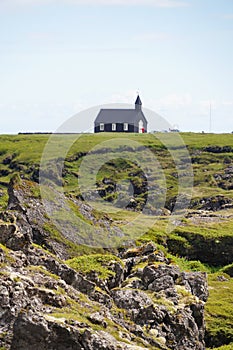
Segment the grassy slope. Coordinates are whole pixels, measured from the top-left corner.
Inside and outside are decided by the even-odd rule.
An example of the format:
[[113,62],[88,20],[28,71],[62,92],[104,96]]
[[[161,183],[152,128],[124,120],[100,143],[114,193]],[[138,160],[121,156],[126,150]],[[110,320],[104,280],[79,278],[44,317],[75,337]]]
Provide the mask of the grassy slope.
[[[231,216],[223,220],[210,222],[194,222],[189,219],[183,220],[182,225],[177,227],[169,238],[172,243],[173,255],[169,255],[183,270],[200,270],[209,272],[210,296],[206,306],[206,314],[208,335],[214,343],[219,345],[233,341],[232,326],[232,317],[231,313],[233,300],[232,278],[226,275],[227,281],[219,281],[216,275],[222,275],[222,271],[215,272],[223,266],[213,268],[208,267],[197,261],[189,261],[174,255],[180,253],[184,248],[191,249],[193,236],[198,244],[200,252],[203,243],[209,240],[219,244],[224,237],[233,237],[233,213],[230,209],[216,214]],[[190,152],[193,161],[194,179],[193,199],[198,200],[204,197],[221,195],[227,198],[233,198],[233,191],[221,188],[215,178],[215,174],[224,174],[224,170],[233,163],[233,152],[210,153],[204,149],[208,146],[233,146],[233,135],[229,134],[222,135],[185,133],[181,135]],[[0,207],[5,208],[7,201],[7,184],[14,173],[20,173],[25,177],[31,178],[38,168],[43,150],[50,135],[1,135],[0,140]],[[69,151],[65,164],[66,171],[65,178],[65,190],[69,193],[77,194],[77,177],[82,156],[91,150],[100,143],[120,136],[115,134],[100,134],[98,135],[81,135]],[[130,135],[131,139],[149,147],[159,160],[167,177],[167,184],[170,189],[169,198],[175,195],[177,183],[174,175],[175,169],[173,161],[156,136],[157,135]],[[167,218],[162,218],[157,221],[155,226],[139,240],[138,244],[145,241],[153,240],[160,244],[162,249],[166,251],[167,238],[166,227]],[[126,222],[134,219],[136,213],[123,210],[112,215],[113,219]],[[171,136],[167,133],[162,136],[168,145]],[[104,169],[111,177],[114,171],[110,166]],[[64,138],[58,135],[57,139],[63,144]],[[121,176],[127,178],[127,172],[122,171]],[[122,133],[121,138],[128,138],[129,136]],[[231,349],[227,346],[219,349]],[[101,215],[97,211],[96,216]]]
[[[208,338],[210,345],[221,345],[225,343],[227,344],[233,341],[233,317],[232,313],[233,297],[233,278],[230,278],[227,274],[219,273],[214,273],[209,275],[209,291],[210,295],[206,307],[207,338]],[[221,276],[221,279],[218,277]]]

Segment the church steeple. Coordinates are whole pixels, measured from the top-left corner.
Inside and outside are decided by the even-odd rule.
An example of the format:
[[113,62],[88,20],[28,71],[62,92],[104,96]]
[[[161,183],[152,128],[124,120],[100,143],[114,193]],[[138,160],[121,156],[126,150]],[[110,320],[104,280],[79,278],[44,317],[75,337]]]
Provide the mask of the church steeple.
[[142,103],[140,98],[138,94],[136,101],[135,102],[135,109],[140,110],[141,110],[142,106]]

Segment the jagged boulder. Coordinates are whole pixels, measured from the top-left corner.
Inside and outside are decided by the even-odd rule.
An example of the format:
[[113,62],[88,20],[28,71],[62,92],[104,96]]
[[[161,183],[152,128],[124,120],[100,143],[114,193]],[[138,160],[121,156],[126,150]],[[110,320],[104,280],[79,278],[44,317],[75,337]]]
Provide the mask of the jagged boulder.
[[119,308],[128,309],[133,310],[131,309],[139,310],[139,309],[144,307],[150,305],[152,302],[151,298],[145,293],[143,291],[126,289],[115,289],[117,290],[113,290],[111,294],[115,303]]
[[222,209],[232,208],[233,204],[231,199],[221,195],[217,195],[217,196],[208,197],[204,197],[198,200],[196,200],[192,201],[191,206],[192,208],[196,208],[200,210],[213,211],[224,210]]
[[108,288],[111,289],[120,286],[124,280],[125,269],[123,267],[119,262],[113,262],[111,268],[114,274],[111,278],[108,279]]
[[208,292],[207,275],[206,273],[196,272],[184,272],[180,274],[182,282],[181,283],[185,285],[186,285],[187,289],[191,291],[192,294],[196,296],[201,300],[205,302],[207,301],[208,297]]
[[31,233],[31,229],[26,219],[20,214],[16,212],[16,214],[8,212],[2,212],[0,215],[0,241],[4,244],[9,248],[13,250],[23,250],[27,248],[32,242]]
[[173,265],[167,265],[161,264],[157,266],[155,265],[149,265],[144,268],[143,271],[142,279],[145,284],[147,288],[156,280],[160,279],[165,276],[166,277],[170,277],[172,282],[171,283],[178,277],[180,272],[178,267]]

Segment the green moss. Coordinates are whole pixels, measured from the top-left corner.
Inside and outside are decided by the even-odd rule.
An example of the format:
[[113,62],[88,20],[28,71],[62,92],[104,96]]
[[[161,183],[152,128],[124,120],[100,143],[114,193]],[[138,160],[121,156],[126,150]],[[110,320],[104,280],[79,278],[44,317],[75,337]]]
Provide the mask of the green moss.
[[91,325],[90,320],[89,322],[88,317],[91,313],[96,312],[100,310],[100,306],[96,303],[91,303],[87,296],[79,292],[78,297],[79,301],[77,301],[67,296],[67,301],[69,305],[68,307],[60,308],[55,308],[53,312],[50,315],[56,318],[63,318],[67,321],[65,322],[71,323],[74,321],[82,322],[88,324],[86,325]]
[[98,254],[90,254],[92,255],[83,256],[74,258],[67,261],[66,262],[68,265],[76,270],[85,274],[93,271],[97,273],[99,277],[100,278],[105,279],[111,276],[114,276],[114,272],[111,269],[111,264],[115,262],[117,262],[121,264],[122,265],[123,264],[121,260],[115,256],[110,254],[106,255]]
[[[132,344],[127,340],[121,338],[120,333],[129,333],[126,329],[108,318],[104,318],[105,326],[101,324],[95,324],[90,321],[89,317],[92,313],[100,311],[99,306],[95,304],[87,306],[85,303],[85,296],[83,300],[78,303],[73,301],[72,302],[71,307],[68,307],[61,309],[54,310],[51,314],[47,315],[57,318],[58,321],[64,319],[65,319],[67,324],[73,325],[75,321],[85,324],[87,329],[88,328],[94,331],[105,331],[112,335],[118,341],[124,342],[127,344]],[[134,337],[134,343],[140,346],[144,345],[142,341],[139,337]],[[83,328],[78,331],[84,332],[85,328]],[[158,348],[152,347],[153,350],[157,350]],[[119,309],[115,311],[119,315]],[[115,313],[113,308],[112,313]],[[130,323],[130,320],[125,320]],[[88,302],[90,305],[90,300]]]
[[44,230],[50,234],[51,238],[59,243],[63,244],[67,251],[70,257],[81,256],[79,255],[89,254],[94,252],[98,253],[102,253],[104,249],[100,248],[95,248],[83,245],[79,245],[64,237],[54,224],[48,221],[49,222],[44,223],[43,228]]
[[10,249],[8,248],[4,245],[0,243],[0,249],[2,249],[4,253],[8,255],[10,253]]
[[[218,344],[220,345],[226,343],[233,342],[233,327],[232,329],[233,319],[232,309],[233,301],[233,279],[226,274],[220,273],[215,273],[208,276],[209,293],[209,297],[205,307],[205,315],[207,327],[207,338],[211,343],[210,345]],[[218,277],[223,275],[223,279]]]
[[21,183],[21,179],[18,173],[16,173],[11,177],[11,181],[13,185],[14,183],[14,186],[20,185]]
[[15,258],[12,256],[11,251],[10,249],[9,249],[4,245],[0,243],[0,249],[2,249],[4,253],[6,261],[7,262],[11,264],[15,262]]
[[147,290],[148,291],[144,291],[152,300],[155,305],[161,305],[165,306],[168,311],[172,314],[174,314],[176,311],[176,307],[175,307],[173,302],[170,300],[166,298],[160,294]]
[[44,256],[46,257],[46,255],[49,255],[54,258],[55,258],[59,261],[62,262],[56,255],[52,253],[47,249],[43,246],[33,243],[32,242],[32,246],[37,249],[38,249],[45,254]]
[[51,238],[57,240],[58,242],[62,242],[63,240],[63,238],[61,234],[53,223],[49,222],[47,222],[43,224],[43,229],[50,234]]
[[0,189],[0,210],[5,210],[7,208],[8,200],[8,196],[7,191],[6,189],[2,189],[1,191]]
[[[0,335],[0,339],[3,339],[7,336],[7,332],[2,332]],[[1,349],[1,348],[0,347],[0,349]]]
[[60,277],[50,272],[43,266],[37,266],[29,265],[31,266],[27,267],[28,270],[33,273],[37,272],[49,277],[53,279],[58,280],[60,279]]
[[215,238],[233,237],[232,228],[233,224],[233,220],[231,218],[223,220],[220,219],[216,222],[207,222],[209,221],[198,222],[198,225],[194,225],[190,220],[186,220],[187,224],[185,225],[180,226],[174,231],[175,233],[187,238],[189,234],[194,236],[196,234],[210,239]]
[[166,253],[166,257],[170,259],[171,263],[178,265],[181,270],[184,271],[194,271],[207,272],[211,272],[212,270],[212,268],[207,265],[204,264],[199,261],[191,261],[184,258],[181,258],[168,253],[167,255]]
[[31,187],[31,191],[32,195],[34,198],[38,198],[39,199],[41,197],[40,190],[39,186],[35,185]]
[[[233,343],[232,343],[228,345],[224,345],[220,347],[218,347],[216,348],[215,346],[214,350],[232,350],[233,348]],[[206,348],[206,350],[210,350],[214,348]]]
[[184,305],[189,305],[196,304],[198,302],[198,298],[195,296],[190,292],[183,286],[179,285],[176,285],[175,287],[176,291],[179,296],[179,304]]
[[1,263],[0,264],[0,276],[9,276],[10,272],[9,274],[9,271],[6,270],[8,266],[7,264]]
[[166,241],[169,251],[174,255],[184,256],[189,258],[191,260],[199,260],[203,263],[214,266],[219,266],[229,264],[232,260],[232,254],[233,234],[232,227],[233,221],[230,219],[222,222],[204,223],[196,225],[188,223],[184,226],[180,226],[176,228]]
[[17,276],[16,275],[13,279],[15,283],[20,282],[22,280],[21,277]]

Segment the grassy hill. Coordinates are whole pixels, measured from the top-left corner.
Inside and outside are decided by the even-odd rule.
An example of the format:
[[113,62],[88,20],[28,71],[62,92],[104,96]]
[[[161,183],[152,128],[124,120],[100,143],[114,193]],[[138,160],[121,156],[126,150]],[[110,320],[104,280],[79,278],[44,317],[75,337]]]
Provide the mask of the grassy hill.
[[[233,339],[232,325],[233,281],[233,269],[232,265],[233,245],[233,134],[205,134],[183,133],[180,135],[183,141],[174,142],[173,134],[145,134],[141,135],[107,134],[57,135],[50,142],[49,152],[44,157],[50,161],[47,170],[51,178],[57,178],[60,170],[65,194],[68,198],[81,200],[89,194],[79,188],[80,168],[84,160],[89,161],[90,167],[86,181],[91,181],[91,170],[99,167],[98,156],[102,151],[102,156],[111,151],[117,151],[118,157],[112,160],[106,159],[97,172],[95,187],[106,205],[119,202],[120,210],[106,213],[107,219],[120,228],[128,222],[133,222],[143,209],[148,198],[148,181],[150,181],[152,197],[156,199],[155,207],[159,203],[164,210],[157,213],[152,200],[150,208],[150,216],[157,215],[156,223],[136,239],[135,245],[150,241],[156,242],[166,255],[185,271],[204,271],[208,273],[209,289],[209,299],[206,305],[207,343],[210,347],[225,346],[218,349],[228,349]],[[39,182],[39,172],[42,155],[50,135],[0,135],[0,205],[2,210],[6,208],[8,199],[7,189],[10,179],[16,175],[32,181],[32,189],[39,196],[38,187],[33,185]],[[187,189],[191,200],[184,218],[174,217],[175,225],[172,232],[168,232],[167,227],[179,190],[179,181],[181,174],[185,174],[189,160],[192,167],[193,175],[193,185],[192,192]],[[154,156],[145,162],[146,168],[128,157],[130,147],[139,154],[144,146]],[[101,204],[97,201],[90,220],[93,226],[103,217]],[[128,206],[123,203],[128,203],[121,188],[130,182],[134,190],[133,199]],[[157,177],[152,172],[145,175],[145,170],[153,168],[153,157],[157,160],[159,165]],[[59,242],[61,238],[51,226],[46,228]],[[64,166],[61,170],[53,164],[58,157]],[[183,168],[177,170],[176,157],[180,157]],[[75,254],[84,254],[86,250],[75,248]],[[82,215],[77,208],[71,207],[77,215]],[[166,186],[165,201],[163,206],[164,187]],[[121,142],[116,142],[120,136]],[[119,183],[123,186],[117,187]]]

